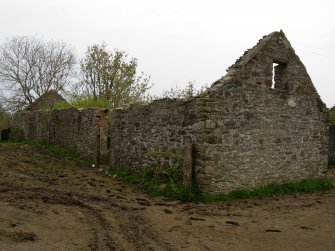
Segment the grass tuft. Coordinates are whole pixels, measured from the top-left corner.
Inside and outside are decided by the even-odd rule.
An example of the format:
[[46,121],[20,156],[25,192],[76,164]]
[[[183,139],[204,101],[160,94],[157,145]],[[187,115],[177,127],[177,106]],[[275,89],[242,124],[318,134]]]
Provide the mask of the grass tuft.
[[311,179],[295,183],[278,184],[274,184],[265,186],[252,190],[246,190],[242,189],[231,192],[227,194],[220,194],[216,195],[204,194],[202,196],[202,201],[208,202],[223,201],[230,201],[238,199],[247,199],[261,197],[266,197],[275,196],[283,194],[302,193],[309,193],[319,191],[323,191],[335,188],[334,187],[333,183],[327,179]]
[[91,165],[92,163],[93,162],[72,151],[64,148],[57,145],[52,144],[40,141],[2,141],[0,144],[1,144],[6,147],[14,147],[27,145],[32,146],[41,147],[51,152],[67,157],[84,165]]
[[165,176],[153,176],[150,172],[146,171],[142,173],[138,173],[111,168],[108,172],[109,174],[117,176],[128,182],[142,186],[145,190],[152,194],[156,196],[164,197],[171,200],[180,200],[184,202],[191,201],[195,201],[199,200],[200,193],[196,186],[193,186],[193,188],[188,188],[182,185],[180,181],[173,180],[169,175]]
[[30,232],[20,232],[14,231],[16,232],[7,231],[0,229],[0,236],[2,236],[10,240],[15,241],[33,241],[37,240],[37,238],[35,234]]
[[317,179],[305,180],[297,183],[273,184],[261,187],[253,190],[239,189],[226,194],[219,194],[215,195],[207,194],[201,194],[198,186],[195,183],[191,189],[184,186],[179,182],[171,180],[158,179],[154,177],[128,171],[122,171],[114,169],[110,169],[109,172],[120,177],[124,180],[131,183],[141,185],[152,194],[156,196],[161,196],[173,200],[180,200],[184,202],[193,201],[213,202],[220,201],[230,201],[240,199],[248,199],[252,198],[276,196],[281,194],[306,193],[328,190],[334,188],[333,183],[327,179]]

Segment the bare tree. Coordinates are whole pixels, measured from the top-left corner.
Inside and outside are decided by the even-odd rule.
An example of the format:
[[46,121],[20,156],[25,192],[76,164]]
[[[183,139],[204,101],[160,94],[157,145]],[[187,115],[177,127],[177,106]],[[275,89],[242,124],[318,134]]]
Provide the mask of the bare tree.
[[5,106],[12,110],[20,109],[34,102],[39,97],[50,90],[61,91],[69,82],[76,62],[74,53],[72,48],[63,42],[55,41],[45,41],[37,37],[18,36],[7,39],[0,49],[0,84],[2,92],[2,98]]

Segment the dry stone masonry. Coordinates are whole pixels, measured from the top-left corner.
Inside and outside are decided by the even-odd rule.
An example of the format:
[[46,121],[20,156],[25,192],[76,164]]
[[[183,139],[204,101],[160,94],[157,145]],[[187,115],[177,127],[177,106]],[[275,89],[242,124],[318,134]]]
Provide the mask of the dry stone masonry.
[[118,109],[107,111],[69,109],[60,111],[40,112],[24,112],[16,114],[13,127],[22,129],[25,139],[37,139],[49,141],[74,150],[90,158],[105,162],[114,167],[141,172],[148,168],[154,172],[167,168],[184,168],[184,184],[189,184],[191,179],[195,179],[203,192],[215,194],[224,193],[241,188],[249,189],[272,183],[283,183],[324,176],[327,169],[329,136],[328,111],[318,95],[304,66],[292,48],[284,33],[281,31],[272,33],[260,40],[256,46],[249,50],[230,67],[226,75],[217,81],[204,93],[187,101],[166,99],[159,100],[144,106],[135,105],[125,109]]
[[12,127],[12,138],[17,139],[34,140],[47,142],[59,145],[78,153],[87,158],[99,163],[108,163],[108,151],[107,147],[108,129],[109,124],[108,119],[108,115],[109,111],[102,111],[94,109],[63,109],[65,110],[39,111],[28,111],[16,113],[13,118]]
[[331,125],[329,129],[329,133],[330,137],[329,142],[329,161],[331,162],[335,162],[335,125]]

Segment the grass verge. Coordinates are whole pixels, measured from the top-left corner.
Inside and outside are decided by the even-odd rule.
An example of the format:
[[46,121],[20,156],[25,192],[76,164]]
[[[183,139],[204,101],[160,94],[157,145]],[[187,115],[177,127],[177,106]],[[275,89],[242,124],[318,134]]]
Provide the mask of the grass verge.
[[334,187],[333,183],[330,180],[321,178],[323,179],[315,179],[305,180],[300,182],[294,183],[278,184],[274,184],[265,186],[252,190],[248,190],[242,189],[230,192],[231,193],[225,194],[212,195],[206,194],[202,195],[202,201],[208,202],[223,201],[230,201],[238,199],[246,199],[258,197],[267,197],[279,195],[283,194],[302,193],[308,193],[333,189]]
[[87,165],[92,165],[92,162],[78,154],[73,151],[64,148],[56,145],[40,141],[1,141],[0,144],[6,147],[14,147],[27,145],[29,146],[42,147],[42,148],[54,153],[58,154],[73,160],[80,163],[80,164]]
[[38,239],[34,233],[20,232],[14,231],[16,232],[7,231],[0,229],[0,236],[2,236],[10,240],[15,241],[34,241]]
[[110,175],[117,176],[121,178],[125,181],[138,185],[142,186],[145,190],[152,194],[156,196],[164,197],[168,199],[175,200],[180,200],[184,202],[191,201],[196,201],[200,199],[200,194],[198,189],[194,185],[193,188],[188,188],[181,184],[181,182],[171,179],[167,177],[160,177],[160,178],[152,176],[151,173],[146,172],[142,173],[137,173],[128,171],[124,171],[117,169],[111,168],[107,171]]
[[187,188],[180,183],[172,180],[159,180],[153,177],[148,177],[144,175],[137,173],[121,171],[113,169],[110,169],[110,173],[118,176],[128,182],[141,185],[152,194],[156,196],[161,196],[173,200],[180,200],[184,202],[191,201],[216,202],[219,201],[230,201],[240,199],[247,199],[261,197],[269,197],[283,194],[302,193],[306,193],[329,190],[334,188],[333,183],[327,179],[317,179],[305,180],[297,183],[275,184],[265,186],[252,190],[241,189],[233,191],[227,194],[220,194],[216,195],[206,194],[201,194],[199,188],[194,184],[193,188]]

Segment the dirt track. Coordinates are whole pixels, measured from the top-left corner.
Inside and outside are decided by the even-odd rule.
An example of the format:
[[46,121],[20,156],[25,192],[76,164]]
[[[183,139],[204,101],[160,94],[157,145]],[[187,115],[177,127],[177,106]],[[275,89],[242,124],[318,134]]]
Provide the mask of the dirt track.
[[124,183],[117,178],[103,176],[97,169],[81,166],[74,162],[41,149],[24,146],[8,148],[0,145],[0,251],[15,250],[174,250],[335,250],[335,191],[310,194],[304,194],[212,204],[171,202],[149,196],[136,187]]

